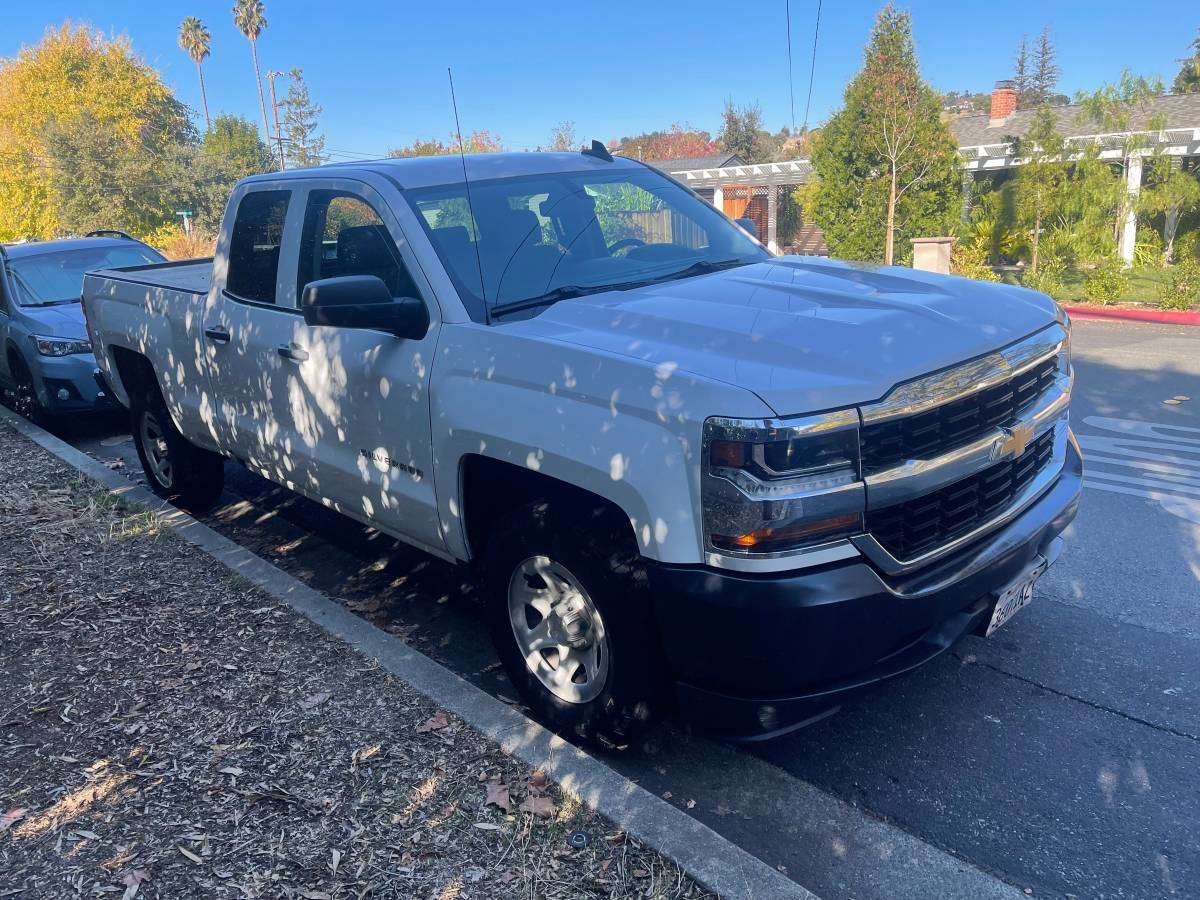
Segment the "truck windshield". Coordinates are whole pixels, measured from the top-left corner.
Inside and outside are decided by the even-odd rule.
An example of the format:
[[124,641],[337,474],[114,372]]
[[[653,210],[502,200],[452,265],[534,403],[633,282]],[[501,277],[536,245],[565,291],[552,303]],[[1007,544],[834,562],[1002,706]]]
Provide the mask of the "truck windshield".
[[544,305],[575,296],[691,275],[761,260],[770,254],[712,207],[672,181],[652,171],[624,169],[606,172],[569,172],[471,182],[469,204],[465,185],[458,183],[411,190],[406,192],[454,284],[475,318],[485,319],[485,307],[492,315]]
[[79,302],[84,276],[88,272],[101,269],[161,262],[163,258],[151,248],[132,243],[125,245],[103,246],[64,250],[54,250],[22,256],[9,260],[8,269],[18,304],[24,307],[45,306]]

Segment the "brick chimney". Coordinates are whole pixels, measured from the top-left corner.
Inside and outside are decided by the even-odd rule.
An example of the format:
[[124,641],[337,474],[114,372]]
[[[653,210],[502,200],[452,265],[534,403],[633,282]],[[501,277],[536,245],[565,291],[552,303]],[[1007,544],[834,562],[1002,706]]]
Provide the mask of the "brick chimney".
[[1011,81],[1002,81],[997,83],[992,93],[989,120],[989,126],[997,126],[1002,124],[1016,111],[1017,103],[1017,93]]

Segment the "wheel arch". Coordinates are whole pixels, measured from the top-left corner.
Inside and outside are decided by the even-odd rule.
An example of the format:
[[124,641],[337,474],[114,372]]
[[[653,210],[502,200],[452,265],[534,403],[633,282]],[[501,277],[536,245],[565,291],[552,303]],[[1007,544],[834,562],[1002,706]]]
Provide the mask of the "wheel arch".
[[459,462],[459,498],[465,542],[472,562],[480,560],[490,530],[508,513],[539,500],[581,507],[602,507],[624,522],[631,540],[638,546],[635,518],[613,500],[560,478],[493,457],[475,453],[464,455]]

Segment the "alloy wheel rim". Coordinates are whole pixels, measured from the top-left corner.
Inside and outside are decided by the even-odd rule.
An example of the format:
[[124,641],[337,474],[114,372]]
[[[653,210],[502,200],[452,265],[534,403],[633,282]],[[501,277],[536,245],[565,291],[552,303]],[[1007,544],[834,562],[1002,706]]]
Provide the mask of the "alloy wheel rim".
[[153,477],[162,487],[168,489],[173,486],[173,465],[170,459],[169,450],[163,429],[154,414],[146,411],[142,417],[140,431],[141,442]]
[[580,582],[567,568],[545,556],[536,556],[524,560],[515,569],[509,583],[508,610],[513,634],[527,668],[549,692],[566,702],[580,704],[589,702],[601,693],[607,681],[611,655],[602,617]]

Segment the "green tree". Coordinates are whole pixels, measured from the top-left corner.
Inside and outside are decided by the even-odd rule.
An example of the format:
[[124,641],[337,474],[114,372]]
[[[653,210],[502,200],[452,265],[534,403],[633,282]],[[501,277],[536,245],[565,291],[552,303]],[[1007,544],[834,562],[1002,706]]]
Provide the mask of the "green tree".
[[1181,67],[1172,84],[1172,92],[1176,94],[1183,94],[1200,92],[1200,30],[1191,44],[1192,56],[1181,61]]
[[1017,94],[1017,102],[1018,108],[1025,108],[1030,104],[1032,87],[1032,63],[1030,58],[1027,35],[1022,35],[1019,42],[1014,60],[1014,72],[1012,80],[1012,85]]
[[188,202],[195,213],[194,223],[204,231],[214,232],[219,224],[232,188],[239,179],[275,170],[276,163],[269,149],[261,139],[256,124],[245,118],[229,114],[221,114],[214,119],[212,127],[205,135],[194,157],[187,162],[191,171],[180,172],[177,180],[180,184],[180,202]]
[[1042,106],[1037,112],[1026,135],[1014,143],[1014,154],[1026,162],[1016,170],[1016,199],[1019,218],[1029,227],[1031,257],[1030,268],[1035,274],[1038,270],[1041,233],[1057,202],[1066,173],[1064,158],[1064,141],[1058,131],[1056,118],[1048,107]]
[[[1149,145],[1147,133],[1165,128],[1166,120],[1161,116],[1150,116],[1143,132],[1131,132],[1131,124],[1133,112],[1147,110],[1151,99],[1164,93],[1160,79],[1137,76],[1126,70],[1116,84],[1107,84],[1093,92],[1079,92],[1075,100],[1079,108],[1078,119],[1095,127],[1103,134],[1114,135],[1103,147],[1095,144],[1090,147],[1077,167],[1083,171],[1090,204],[1101,204],[1110,210],[1113,246],[1117,243],[1123,224],[1131,211],[1135,211],[1139,198],[1127,189],[1127,178],[1131,160]],[[1105,172],[1113,174],[1109,160],[1101,159],[1099,154],[1102,149],[1119,151],[1115,164],[1116,178],[1105,178]]]
[[762,127],[762,115],[760,106],[756,103],[737,107],[730,98],[726,101],[722,115],[722,128],[717,140],[724,152],[738,154],[747,162],[756,162],[763,158],[764,131]]
[[182,194],[190,194],[191,166],[180,162],[193,154],[195,146],[189,124],[178,116],[185,113],[182,108],[168,119],[152,123],[159,133],[133,143],[124,140],[117,125],[85,111],[74,117],[52,120],[46,131],[45,143],[52,180],[51,205],[62,230],[68,233],[82,233],[101,228],[117,228],[146,237],[173,220],[173,207]]
[[195,63],[199,80],[203,110],[207,129],[212,127],[207,101],[202,63],[211,53],[211,34],[199,18],[189,16],[183,20],[180,26],[178,38],[179,45]]
[[1056,60],[1056,50],[1050,34],[1049,26],[1044,26],[1036,44],[1033,54],[1033,69],[1030,78],[1030,105],[1035,106],[1050,103],[1057,97],[1055,93],[1061,72]]
[[318,165],[324,160],[325,139],[318,129],[318,120],[324,109],[311,99],[307,85],[299,68],[292,68],[288,74],[291,82],[281,106],[285,109],[282,127],[286,144],[285,154],[288,164],[295,169]]
[[835,255],[895,261],[895,239],[946,233],[956,220],[960,184],[956,146],[947,126],[940,118],[938,96],[920,77],[912,39],[910,15],[888,4],[880,12],[873,27],[862,69],[846,88],[843,108],[834,115],[815,140],[813,162],[820,180],[813,213]]
[[262,80],[257,53],[257,40],[268,24],[265,15],[265,8],[262,0],[236,0],[233,10],[235,24],[250,43],[255,74],[257,91],[259,100],[264,140],[270,135],[262,84]]
[[1180,221],[1184,214],[1200,208],[1200,180],[1195,171],[1184,171],[1180,158],[1157,154],[1147,166],[1144,188],[1143,209],[1153,215],[1161,214],[1163,218],[1163,263],[1170,265],[1174,260],[1174,247]]

